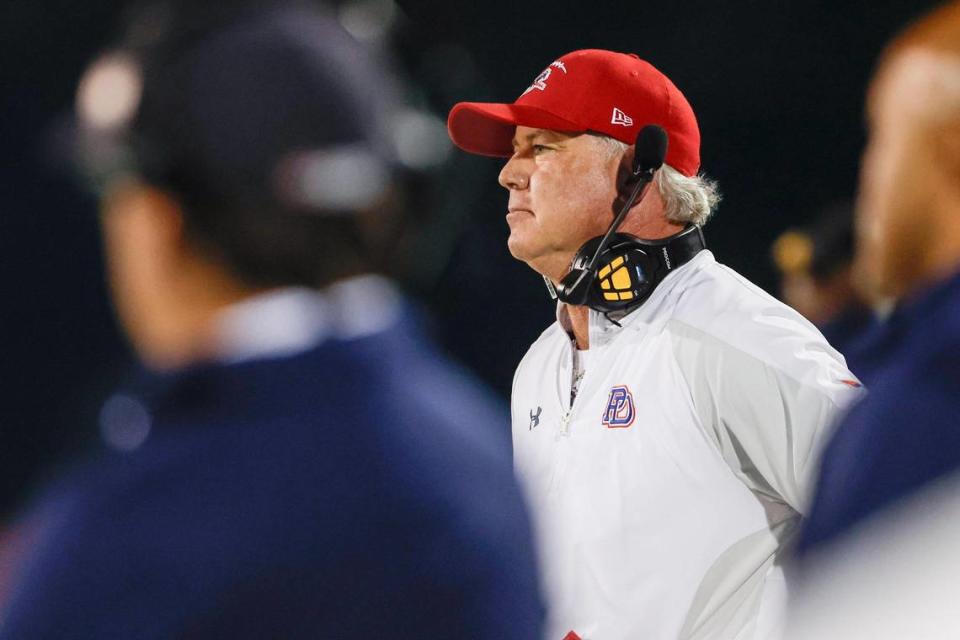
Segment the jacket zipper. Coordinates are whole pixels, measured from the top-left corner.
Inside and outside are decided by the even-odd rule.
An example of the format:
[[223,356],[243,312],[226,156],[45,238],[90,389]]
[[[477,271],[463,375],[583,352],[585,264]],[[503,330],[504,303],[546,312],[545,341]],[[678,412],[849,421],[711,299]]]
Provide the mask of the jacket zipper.
[[563,415],[560,422],[560,435],[565,437],[569,435],[569,427],[571,418],[572,410],[572,405]]

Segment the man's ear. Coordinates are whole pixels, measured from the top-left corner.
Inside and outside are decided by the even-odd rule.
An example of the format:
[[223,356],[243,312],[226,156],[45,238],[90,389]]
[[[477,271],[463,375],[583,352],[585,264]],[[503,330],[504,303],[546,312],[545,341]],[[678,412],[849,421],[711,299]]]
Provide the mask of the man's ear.
[[612,210],[614,215],[618,214],[626,202],[637,182],[637,177],[632,174],[632,166],[635,153],[635,146],[630,146],[624,152],[620,159],[617,171],[616,182],[617,194],[612,206]]
[[636,183],[637,177],[632,174],[632,166],[636,151],[635,146],[630,146],[625,151],[621,157],[617,172],[617,184],[618,199],[622,202],[626,200]]
[[[617,194],[611,208],[614,216],[619,213],[639,181],[640,177],[633,174],[633,163],[636,151],[635,146],[629,146],[621,157],[617,171]],[[660,199],[656,178],[646,187],[645,195],[637,200],[631,208],[632,215],[642,207],[649,209],[652,201]],[[657,171],[663,171],[662,167]]]

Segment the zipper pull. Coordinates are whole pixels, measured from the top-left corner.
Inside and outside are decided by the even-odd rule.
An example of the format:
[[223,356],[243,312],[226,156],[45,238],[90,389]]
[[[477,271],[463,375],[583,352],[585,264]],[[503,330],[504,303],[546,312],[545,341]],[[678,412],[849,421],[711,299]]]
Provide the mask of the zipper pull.
[[560,436],[569,436],[569,430],[571,415],[571,411],[569,410],[564,413],[561,419],[560,426]]

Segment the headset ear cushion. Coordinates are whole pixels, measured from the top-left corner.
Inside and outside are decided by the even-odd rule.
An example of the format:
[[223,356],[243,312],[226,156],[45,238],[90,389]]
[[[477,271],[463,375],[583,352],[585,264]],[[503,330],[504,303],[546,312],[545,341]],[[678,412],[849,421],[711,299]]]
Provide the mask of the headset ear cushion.
[[637,305],[647,298],[655,285],[656,271],[655,259],[648,255],[644,248],[638,245],[638,241],[624,234],[617,234],[614,241],[599,256],[597,273],[590,291],[590,306],[599,311],[605,312],[620,311]]

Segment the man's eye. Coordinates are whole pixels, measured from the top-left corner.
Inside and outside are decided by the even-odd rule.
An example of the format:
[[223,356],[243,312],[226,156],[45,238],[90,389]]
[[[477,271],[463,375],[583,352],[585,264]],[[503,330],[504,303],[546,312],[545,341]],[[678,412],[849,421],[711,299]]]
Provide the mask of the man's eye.
[[538,154],[548,150],[552,150],[552,148],[548,146],[540,144],[533,144],[532,148],[535,154]]

